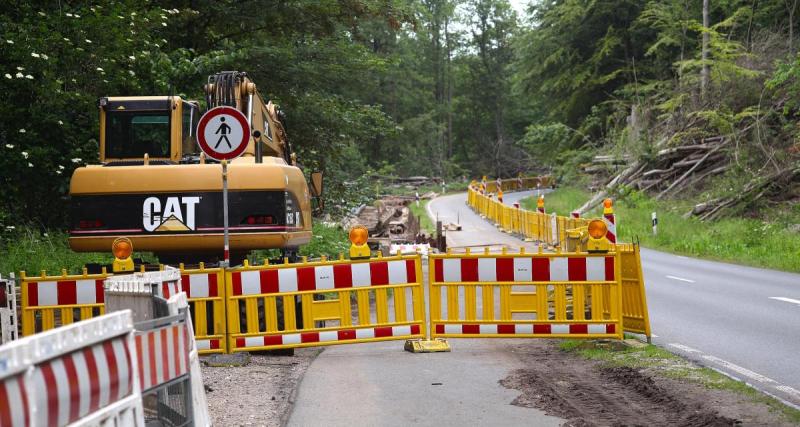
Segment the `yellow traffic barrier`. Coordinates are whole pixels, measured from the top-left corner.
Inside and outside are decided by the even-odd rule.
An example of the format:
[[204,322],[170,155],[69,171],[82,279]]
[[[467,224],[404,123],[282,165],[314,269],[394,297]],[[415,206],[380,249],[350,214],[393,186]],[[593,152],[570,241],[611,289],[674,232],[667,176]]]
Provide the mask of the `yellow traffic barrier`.
[[[226,271],[228,331],[228,352],[236,352],[394,340],[405,340],[425,337],[425,314],[420,255],[398,256],[359,260],[339,260],[255,266],[244,265]],[[299,312],[295,304],[298,299],[300,307]]]
[[186,269],[184,265],[180,264],[182,289],[186,293],[199,354],[227,353],[226,312],[225,295],[226,297],[225,274],[223,268],[206,268],[202,262],[197,269]]
[[42,271],[39,277],[27,276],[25,271],[20,273],[21,292],[22,332],[23,336],[27,336],[104,314],[104,295],[103,282],[110,275],[106,273],[89,275],[84,268],[83,274],[77,275],[68,275],[65,269],[60,276],[47,276],[46,271]]
[[620,253],[597,254],[579,253],[544,253],[528,254],[524,252],[493,254],[487,250],[481,254],[429,254],[430,337],[472,338],[546,337],[551,338],[623,338],[622,317],[622,280]]
[[622,289],[622,303],[623,329],[627,332],[642,334],[647,337],[647,342],[651,341],[651,334],[641,262],[639,246],[634,244],[617,244],[616,248],[620,254]]

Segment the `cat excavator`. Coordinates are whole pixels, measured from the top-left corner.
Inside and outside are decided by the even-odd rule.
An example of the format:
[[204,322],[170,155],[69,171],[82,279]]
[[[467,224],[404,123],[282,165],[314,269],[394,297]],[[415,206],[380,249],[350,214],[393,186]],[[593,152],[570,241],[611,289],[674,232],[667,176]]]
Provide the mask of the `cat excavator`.
[[[104,97],[99,99],[99,163],[75,169],[70,182],[71,211],[69,233],[69,245],[76,252],[107,252],[117,238],[125,238],[137,250],[154,252],[162,263],[212,261],[221,259],[223,246],[222,165],[204,155],[196,142],[197,125],[201,115],[199,103],[176,96],[142,96],[138,97]],[[311,240],[311,199],[322,194],[322,174],[313,172],[310,189],[288,140],[281,110],[273,103],[264,99],[246,72],[225,71],[209,76],[204,89],[207,109],[222,106],[233,107],[246,115],[252,132],[245,153],[228,164],[228,194],[231,261],[242,260],[252,249],[281,249],[286,257],[293,255],[299,246]]]

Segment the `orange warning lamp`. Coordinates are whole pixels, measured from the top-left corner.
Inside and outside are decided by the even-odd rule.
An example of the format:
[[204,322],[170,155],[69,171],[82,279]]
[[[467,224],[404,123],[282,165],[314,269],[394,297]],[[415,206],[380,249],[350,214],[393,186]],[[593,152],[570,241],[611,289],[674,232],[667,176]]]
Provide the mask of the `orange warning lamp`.
[[131,240],[126,237],[119,237],[112,242],[112,252],[115,258],[112,265],[112,271],[115,273],[130,272],[134,271],[134,263],[131,257],[133,246]]
[[605,198],[603,202],[604,207],[603,211],[604,215],[613,214],[613,203],[612,199],[608,198]]
[[352,228],[349,233],[349,240],[351,241],[350,252],[350,259],[363,259],[370,258],[371,252],[367,244],[368,236],[368,229],[362,225],[357,225]]
[[586,243],[588,252],[603,253],[608,252],[610,247],[609,242],[606,236],[608,229],[604,221],[600,219],[595,219],[590,221],[587,227],[589,236]]
[[544,195],[540,195],[539,199],[537,201],[537,207],[539,211],[543,211],[544,207]]

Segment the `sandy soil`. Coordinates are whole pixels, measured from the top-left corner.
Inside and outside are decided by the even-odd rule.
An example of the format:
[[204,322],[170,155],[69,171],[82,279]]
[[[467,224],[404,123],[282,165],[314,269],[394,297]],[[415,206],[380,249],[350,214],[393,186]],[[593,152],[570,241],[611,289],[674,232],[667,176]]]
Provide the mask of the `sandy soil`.
[[294,356],[262,355],[252,355],[248,365],[240,367],[220,367],[202,366],[203,379],[207,390],[208,409],[215,426],[281,426],[290,413],[300,381],[307,368],[321,350],[317,348],[295,349]]
[[736,425],[759,426],[773,426],[792,425],[764,404],[752,402],[742,395],[730,391],[710,389],[686,380],[674,380],[644,369],[625,367],[609,367],[600,362],[586,359],[578,355],[559,350],[555,341],[536,341],[516,345],[514,351],[530,367],[516,370],[500,382],[506,387],[519,390],[522,394],[511,404],[545,410],[548,414],[568,419],[567,426],[644,426],[659,425],[682,426],[727,426]]

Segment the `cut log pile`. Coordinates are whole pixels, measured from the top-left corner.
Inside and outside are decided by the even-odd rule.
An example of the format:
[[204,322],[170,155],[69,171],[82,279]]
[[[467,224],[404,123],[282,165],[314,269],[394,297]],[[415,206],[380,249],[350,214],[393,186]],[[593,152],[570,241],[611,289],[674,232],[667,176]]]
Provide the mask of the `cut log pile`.
[[370,238],[387,238],[392,242],[414,242],[419,231],[419,220],[410,210],[407,205],[413,201],[415,197],[395,196],[386,196],[371,206],[363,206],[352,215],[344,219],[342,224],[345,229],[349,229],[355,225],[363,225],[368,229]]

